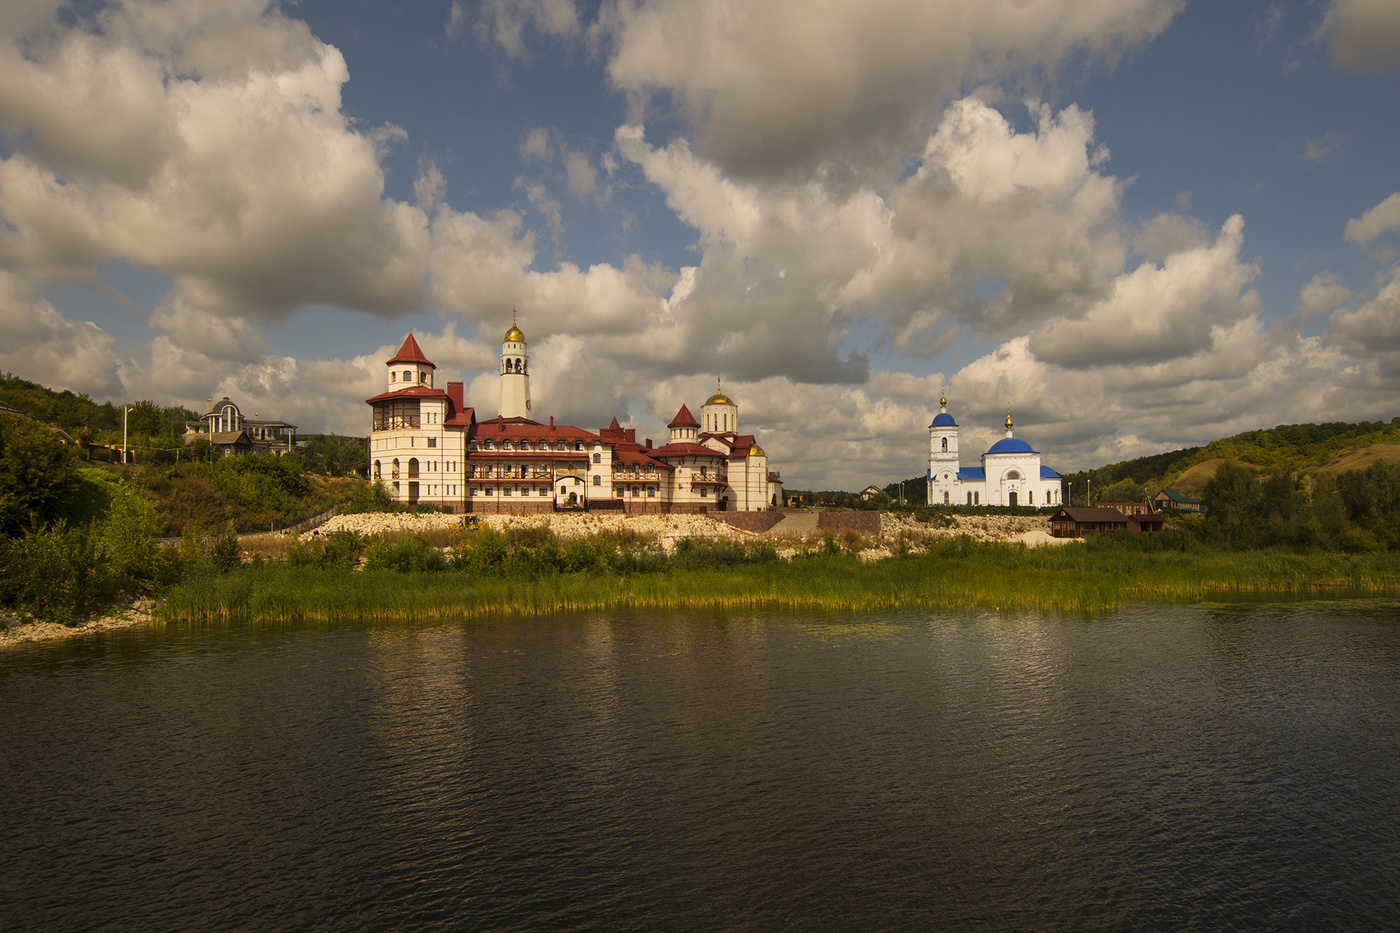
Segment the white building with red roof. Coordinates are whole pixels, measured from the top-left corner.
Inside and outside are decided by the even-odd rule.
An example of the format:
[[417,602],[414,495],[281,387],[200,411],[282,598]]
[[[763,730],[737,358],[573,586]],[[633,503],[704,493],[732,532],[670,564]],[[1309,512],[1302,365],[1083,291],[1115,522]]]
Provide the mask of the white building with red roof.
[[704,403],[698,421],[684,404],[670,424],[670,441],[657,448],[650,439],[637,440],[634,429],[621,427],[616,420],[595,432],[573,426],[535,421],[530,416],[527,344],[514,320],[502,343],[498,415],[494,419],[478,421],[474,409],[465,405],[463,382],[448,382],[445,391],[434,386],[434,368],[410,333],[396,355],[386,362],[386,391],[367,400],[372,409],[371,471],[398,503],[436,505],[456,512],[517,514],[577,509],[654,513],[769,510],[782,503],[782,481],[753,435],[739,433],[738,405],[719,390]]

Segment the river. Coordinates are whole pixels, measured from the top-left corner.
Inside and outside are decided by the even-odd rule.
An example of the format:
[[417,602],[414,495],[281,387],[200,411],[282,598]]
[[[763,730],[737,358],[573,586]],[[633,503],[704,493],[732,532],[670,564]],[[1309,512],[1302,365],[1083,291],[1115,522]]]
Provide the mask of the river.
[[8,930],[696,930],[1392,928],[1400,914],[1400,609],[1393,600],[1204,606],[1137,606],[1089,618],[997,613],[848,615],[627,612],[441,625],[133,630],[0,652],[0,928]]

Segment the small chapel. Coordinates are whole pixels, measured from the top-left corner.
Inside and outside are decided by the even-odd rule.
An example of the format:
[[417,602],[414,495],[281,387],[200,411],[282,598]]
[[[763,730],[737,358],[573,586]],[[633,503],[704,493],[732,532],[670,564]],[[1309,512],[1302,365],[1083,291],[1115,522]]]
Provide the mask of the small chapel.
[[740,432],[738,405],[717,382],[716,391],[701,406],[698,420],[684,403],[668,426],[670,437],[660,446],[613,421],[597,431],[534,419],[529,386],[529,356],[526,338],[514,320],[501,345],[496,417],[479,418],[475,407],[466,405],[463,382],[447,382],[445,389],[435,386],[435,365],[425,356],[411,332],[386,366],[385,391],[367,400],[372,409],[371,444],[372,479],[383,482],[395,502],[432,504],[459,513],[523,514],[577,509],[663,514],[774,510],[782,501],[782,479],[753,435]]
[[961,467],[959,450],[959,426],[947,410],[948,402],[946,394],[940,399],[940,410],[930,425],[930,451],[927,477],[928,505],[1010,506],[1056,506],[1061,504],[1061,479],[1057,471],[1041,464],[1041,455],[1026,442],[1013,436],[1013,422],[1009,410],[1005,422],[1005,435],[980,456],[980,466]]

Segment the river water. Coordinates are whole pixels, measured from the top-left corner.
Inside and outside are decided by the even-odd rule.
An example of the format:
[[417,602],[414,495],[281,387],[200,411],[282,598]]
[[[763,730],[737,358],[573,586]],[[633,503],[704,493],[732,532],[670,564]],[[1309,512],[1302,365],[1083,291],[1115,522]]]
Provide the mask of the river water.
[[1093,618],[981,613],[884,615],[616,613],[440,625],[144,630],[0,652],[0,928],[7,930],[694,930],[1394,928],[1400,915],[1400,607],[1389,601],[1200,607],[1140,606]]

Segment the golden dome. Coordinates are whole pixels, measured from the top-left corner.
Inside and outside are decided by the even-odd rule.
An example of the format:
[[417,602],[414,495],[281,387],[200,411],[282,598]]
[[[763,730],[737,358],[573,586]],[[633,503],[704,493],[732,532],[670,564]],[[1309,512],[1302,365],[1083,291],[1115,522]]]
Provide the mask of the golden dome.
[[516,325],[514,308],[512,314],[512,324],[510,328],[506,333],[504,339],[505,342],[524,342],[525,339],[522,331]]
[[946,392],[944,392],[940,400],[940,404],[941,408],[946,409],[948,402],[946,395]]
[[1013,427],[1013,422],[1009,409],[1005,421],[1005,427],[1007,431],[1011,431]]
[[720,391],[720,377],[717,376],[717,392],[709,398],[705,403],[706,405],[721,404],[734,404],[731,400]]
[[762,448],[756,443],[754,443],[749,450],[749,457],[762,457],[766,455]]

